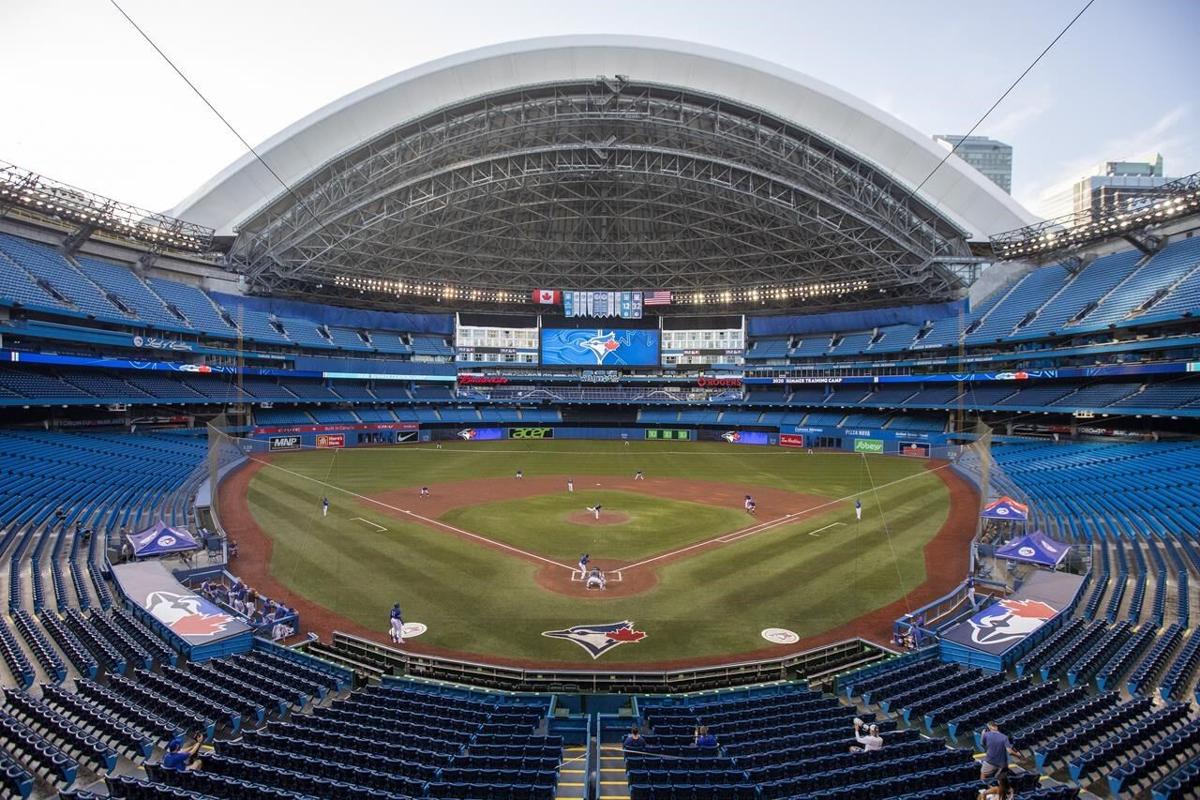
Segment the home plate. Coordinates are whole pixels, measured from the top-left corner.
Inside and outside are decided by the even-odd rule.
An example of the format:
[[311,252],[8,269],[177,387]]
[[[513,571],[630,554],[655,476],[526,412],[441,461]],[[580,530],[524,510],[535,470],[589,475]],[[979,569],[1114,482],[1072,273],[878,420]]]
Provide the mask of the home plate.
[[799,635],[793,631],[787,629],[772,627],[761,631],[762,638],[774,644],[784,645],[797,643],[800,639]]

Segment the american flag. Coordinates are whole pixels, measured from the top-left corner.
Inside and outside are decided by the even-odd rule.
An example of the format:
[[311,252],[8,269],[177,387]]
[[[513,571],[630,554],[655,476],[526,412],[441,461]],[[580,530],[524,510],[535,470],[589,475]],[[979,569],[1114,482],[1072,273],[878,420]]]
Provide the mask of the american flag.
[[669,305],[672,301],[672,292],[663,290],[656,290],[658,291],[647,292],[644,294],[643,305],[647,306],[656,305]]

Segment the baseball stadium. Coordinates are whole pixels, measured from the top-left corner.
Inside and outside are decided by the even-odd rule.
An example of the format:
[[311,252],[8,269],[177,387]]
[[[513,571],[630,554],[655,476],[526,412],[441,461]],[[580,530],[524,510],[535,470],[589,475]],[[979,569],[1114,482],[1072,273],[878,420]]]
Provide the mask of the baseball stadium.
[[757,57],[680,41],[634,36],[568,36],[517,41],[442,57],[363,87],[305,116],[254,147],[164,213],[148,210],[0,161],[0,548],[9,607],[0,620],[0,797],[87,798],[740,800],[874,798],[973,800],[999,781],[1019,798],[1200,797],[1200,590],[1200,361],[1200,173],[1066,217],[1043,220],[927,133],[836,87]]

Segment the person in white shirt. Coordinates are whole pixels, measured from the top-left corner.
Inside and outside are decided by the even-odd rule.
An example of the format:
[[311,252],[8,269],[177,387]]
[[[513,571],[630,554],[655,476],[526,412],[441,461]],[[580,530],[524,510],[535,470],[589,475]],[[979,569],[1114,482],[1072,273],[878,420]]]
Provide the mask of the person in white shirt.
[[873,724],[868,727],[861,718],[854,718],[854,737],[861,747],[855,746],[850,747],[850,752],[868,752],[882,750],[883,740],[879,735],[878,726]]

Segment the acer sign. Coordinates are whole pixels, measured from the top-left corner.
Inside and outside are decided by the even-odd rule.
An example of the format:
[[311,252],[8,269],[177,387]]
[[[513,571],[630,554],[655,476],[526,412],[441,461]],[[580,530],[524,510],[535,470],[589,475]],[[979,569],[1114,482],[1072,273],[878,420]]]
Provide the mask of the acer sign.
[[554,439],[554,429],[547,427],[537,427],[535,428],[512,428],[508,429],[508,439]]
[[743,384],[743,379],[739,377],[700,377],[697,381],[697,386],[704,388],[740,388]]

